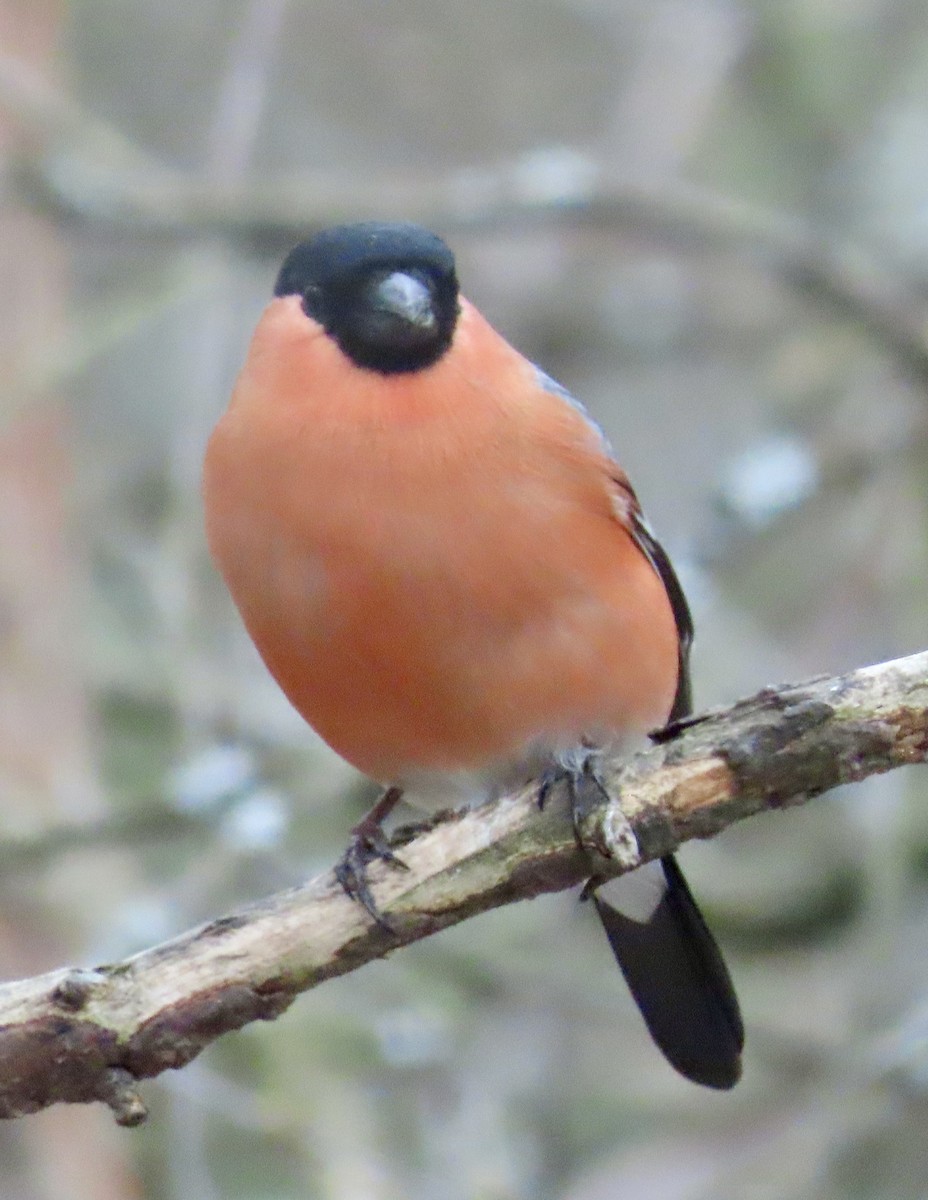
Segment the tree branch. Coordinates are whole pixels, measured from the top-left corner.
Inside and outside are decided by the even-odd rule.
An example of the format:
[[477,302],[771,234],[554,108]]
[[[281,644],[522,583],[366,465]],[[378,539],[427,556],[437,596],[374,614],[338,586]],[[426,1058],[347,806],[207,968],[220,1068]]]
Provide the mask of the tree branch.
[[0,176],[0,189],[53,219],[159,236],[216,236],[285,247],[332,222],[370,218],[373,196],[382,219],[412,219],[443,230],[524,229],[534,222],[557,222],[642,233],[685,248],[731,251],[760,260],[768,271],[862,325],[923,387],[928,381],[928,343],[918,282],[883,264],[862,245],[836,240],[829,230],[792,215],[764,209],[682,179],[648,188],[611,173],[594,153],[560,149],[541,150],[495,164],[469,166],[443,172],[328,170],[277,175],[218,186],[214,178],[192,176],[156,162],[123,134],[15,60],[0,53],[0,100],[46,147],[44,154],[24,156]]
[[[282,248],[333,222],[370,218],[374,195],[378,217],[419,221],[444,232],[515,229],[553,223],[643,234],[687,250],[729,252],[749,256],[791,287],[857,322],[923,387],[928,381],[928,344],[917,282],[877,259],[865,246],[837,239],[828,230],[793,215],[764,209],[682,179],[649,188],[610,174],[592,154],[553,151],[525,155],[508,162],[439,172],[377,173],[337,170],[285,174],[224,186],[147,162],[126,170],[124,153],[113,163],[101,156],[71,155],[65,164],[55,155],[21,161],[8,182],[9,191],[51,218],[162,236],[217,236]],[[10,83],[0,73],[0,98]]]
[[584,818],[578,842],[562,795],[539,812],[531,786],[480,809],[439,815],[426,828],[398,835],[408,872],[378,864],[371,869],[375,894],[394,926],[392,933],[372,923],[360,906],[346,898],[330,873],[115,964],[91,970],[64,970],[0,987],[0,1116],[8,1118],[34,1112],[56,1102],[106,1101],[121,1124],[136,1124],[146,1116],[135,1082],[187,1063],[217,1037],[252,1021],[275,1019],[305,990],[487,909],[580,883],[592,873],[617,874],[672,851],[689,838],[710,836],[759,811],[797,804],[834,787],[928,758],[928,652],[843,675],[763,691],[727,710],[717,710],[686,720],[633,760],[607,763],[606,775],[614,800],[593,806]]

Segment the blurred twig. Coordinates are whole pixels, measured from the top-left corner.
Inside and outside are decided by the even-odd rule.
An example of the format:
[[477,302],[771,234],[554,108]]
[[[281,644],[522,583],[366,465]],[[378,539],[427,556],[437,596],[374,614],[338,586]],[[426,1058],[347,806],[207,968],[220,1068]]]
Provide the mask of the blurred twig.
[[116,127],[94,115],[69,94],[21,58],[0,52],[0,108],[6,111],[31,142],[37,139],[49,149],[85,156],[90,161],[106,162],[114,172],[128,169],[157,170],[157,163]]
[[37,870],[68,852],[112,846],[124,848],[199,837],[205,839],[214,833],[220,809],[211,810],[208,817],[184,812],[161,801],[154,801],[148,806],[126,813],[78,823],[61,823],[39,833],[13,839],[0,840],[0,870],[6,879],[12,872]]
[[0,987],[0,1115],[13,1118],[59,1102],[105,1101],[125,1125],[145,1118],[135,1081],[186,1064],[219,1035],[258,1019],[274,1019],[304,990],[489,908],[577,884],[592,873],[613,875],[670,852],[690,837],[708,837],[750,814],[803,802],[829,788],[928,758],[928,651],[905,659],[799,685],[766,690],[726,711],[717,710],[693,719],[630,762],[607,764],[612,801],[594,804],[576,834],[562,798],[539,813],[532,787],[479,809],[441,816],[401,844],[407,872],[379,864],[371,872],[378,900],[393,925],[392,932],[377,925],[342,892],[331,873],[119,963],[87,971],[62,971]]
[[369,218],[414,220],[444,231],[518,229],[555,222],[652,237],[685,250],[730,253],[750,258],[791,287],[857,322],[919,382],[928,386],[928,342],[923,305],[912,282],[889,270],[862,246],[840,240],[794,216],[768,211],[683,181],[649,187],[606,177],[594,161],[576,154],[548,176],[540,155],[492,167],[462,169],[442,173],[356,174],[334,171],[223,184],[166,170],[125,172],[69,161],[65,170],[54,158],[23,163],[14,182],[22,199],[53,219],[130,228],[138,234],[223,237],[285,247],[332,222]]
[[[3,176],[4,189],[53,220],[129,229],[137,234],[220,237],[285,246],[334,221],[371,218],[415,220],[443,230],[518,228],[554,221],[651,236],[681,248],[747,255],[797,289],[858,322],[922,384],[928,385],[928,344],[924,308],[913,283],[883,265],[862,246],[845,242],[795,216],[769,211],[681,180],[651,186],[629,182],[590,154],[553,147],[503,163],[438,172],[355,172],[335,170],[249,178],[211,168],[198,178],[163,165],[56,87],[7,56],[0,56],[0,102],[45,149],[25,156]],[[279,13],[269,22],[271,38]]]

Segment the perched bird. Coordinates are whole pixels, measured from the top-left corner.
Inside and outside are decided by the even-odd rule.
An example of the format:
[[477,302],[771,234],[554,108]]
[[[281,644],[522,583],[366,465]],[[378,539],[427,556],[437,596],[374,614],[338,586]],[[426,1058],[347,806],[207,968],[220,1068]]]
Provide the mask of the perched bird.
[[[416,225],[367,223],[330,228],[291,250],[255,333],[229,407],[208,443],[204,483],[209,545],[252,638],[279,685],[302,716],[341,756],[388,789],[356,829],[339,873],[346,889],[379,918],[364,871],[372,857],[392,858],[379,823],[400,798],[427,809],[484,800],[537,776],[544,791],[561,776],[573,787],[591,773],[591,747],[625,742],[690,711],[688,657],[692,628],[685,598],[668,558],[644,521],[634,492],[599,428],[567,392],[509,345],[459,293],[453,254],[441,239]],[[695,1082],[726,1089],[738,1080],[744,1030],[725,964],[673,857],[591,890],[609,942],[653,1037],[672,1065]]]

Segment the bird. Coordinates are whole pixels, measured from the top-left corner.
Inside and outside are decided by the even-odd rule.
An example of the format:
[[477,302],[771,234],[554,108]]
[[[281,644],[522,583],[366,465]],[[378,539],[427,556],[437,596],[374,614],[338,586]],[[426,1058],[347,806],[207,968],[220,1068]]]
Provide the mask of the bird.
[[[264,662],[298,713],[341,757],[385,788],[378,803],[355,828],[337,873],[346,891],[383,922],[367,883],[366,866],[377,857],[403,866],[390,849],[381,823],[401,798],[425,810],[480,803],[537,778],[540,801],[562,779],[574,799],[584,784],[600,785],[596,755],[602,746],[623,746],[691,712],[689,653],[694,629],[683,589],[604,433],[569,392],[507,342],[460,292],[454,255],[442,238],[414,223],[369,221],[323,228],[289,252],[258,323],[228,406],[208,440],[203,479],[207,540],[214,560]],[[711,1088],[729,1089],[740,1079],[744,1030],[727,966],[673,856],[587,888],[622,973],[657,1046],[682,1076]]]

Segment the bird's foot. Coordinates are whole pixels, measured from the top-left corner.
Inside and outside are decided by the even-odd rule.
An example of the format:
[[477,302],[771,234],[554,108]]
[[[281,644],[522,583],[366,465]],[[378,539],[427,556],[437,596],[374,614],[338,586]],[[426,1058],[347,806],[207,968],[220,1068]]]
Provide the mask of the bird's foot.
[[368,814],[353,828],[346,851],[334,869],[336,878],[348,896],[363,906],[378,925],[390,932],[394,932],[394,927],[375,902],[368,880],[368,866],[374,861],[383,861],[403,870],[408,870],[407,864],[392,851],[381,823],[401,799],[402,791],[398,788],[388,788]]
[[602,770],[601,756],[597,750],[591,747],[583,747],[580,751],[559,759],[550,765],[541,775],[537,797],[539,808],[543,808],[554,788],[562,784],[566,787],[575,831],[579,845],[584,846],[582,831],[590,813],[611,797],[606,786]]

